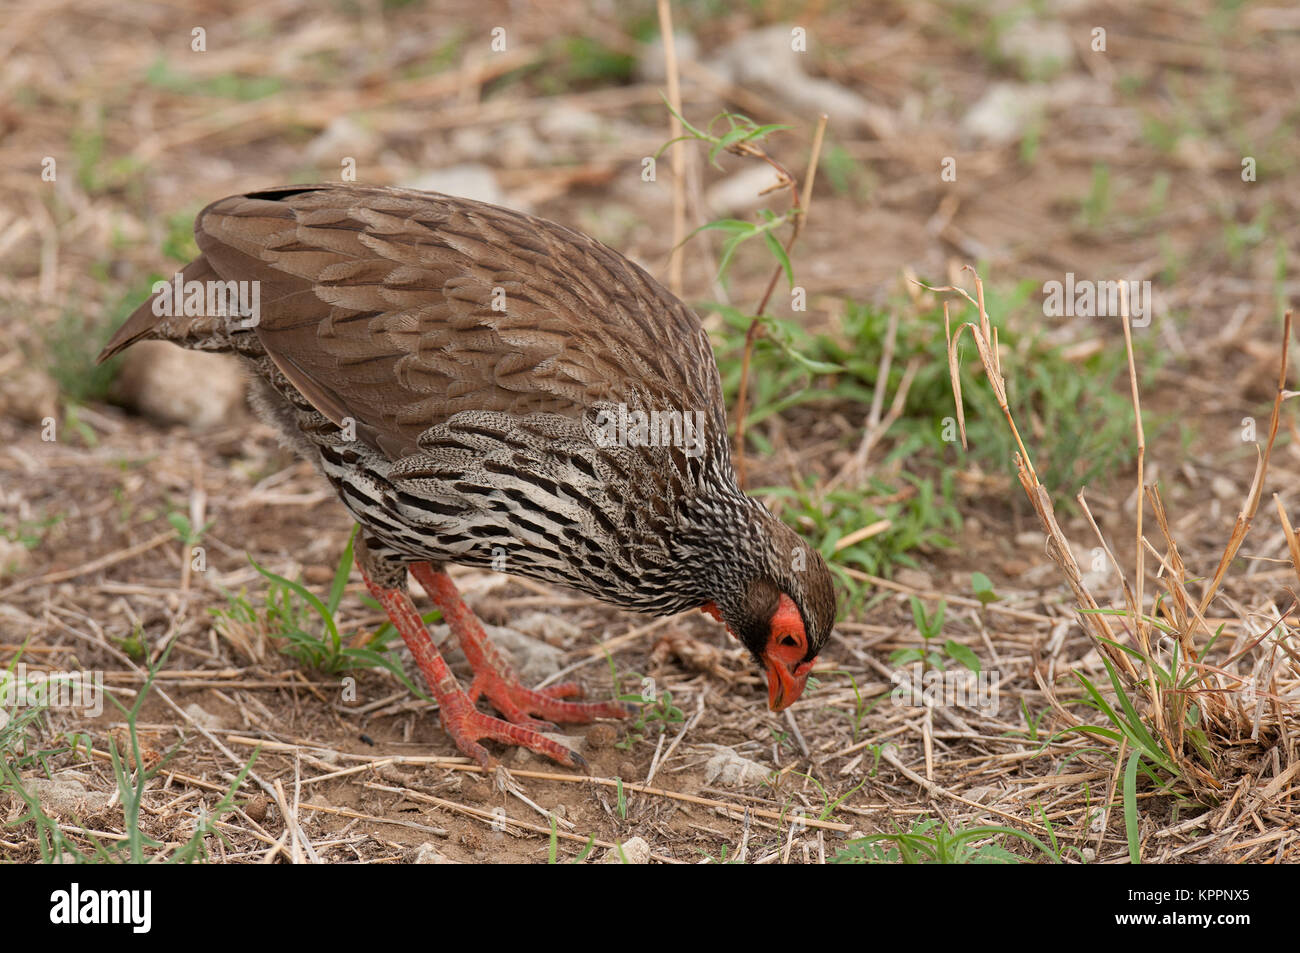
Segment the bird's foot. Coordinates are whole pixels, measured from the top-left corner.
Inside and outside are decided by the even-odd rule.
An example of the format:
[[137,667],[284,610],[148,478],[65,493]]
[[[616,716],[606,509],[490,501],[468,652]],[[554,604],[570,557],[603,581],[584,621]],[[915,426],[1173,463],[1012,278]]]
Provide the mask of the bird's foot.
[[442,724],[462,752],[473,758],[490,774],[498,766],[498,762],[478,741],[486,739],[525,748],[550,758],[566,767],[586,769],[588,764],[582,756],[561,744],[541,734],[539,730],[523,724],[515,724],[487,715],[474,707],[469,695],[459,689],[447,698],[439,698]]
[[578,702],[565,700],[582,696],[582,687],[575,683],[566,683],[538,690],[529,689],[521,684],[505,656],[488,638],[479,620],[464,602],[446,572],[427,563],[418,563],[411,566],[411,572],[438,606],[445,620],[457,638],[475,673],[468,695],[471,703],[485,696],[506,720],[518,726],[537,731],[555,730],[555,723],[589,723],[598,717],[621,718],[636,714],[639,707],[616,701],[600,702]]
[[[588,723],[598,718],[623,718],[636,714],[638,707],[619,701],[595,702],[565,701],[582,696],[582,688],[576,683],[564,683],[537,690],[526,688],[511,675],[485,665],[476,669],[476,674],[468,695],[472,702],[482,695],[487,698],[506,720],[516,725],[539,731],[554,731],[557,723]],[[539,720],[531,715],[536,715],[548,720]]]
[[491,775],[499,766],[497,760],[479,743],[482,738],[522,747],[551,758],[565,767],[586,768],[586,762],[580,755],[561,744],[540,734],[534,727],[516,724],[492,717],[477,710],[471,698],[460,686],[439,652],[405,588],[387,587],[376,583],[362,565],[362,575],[371,593],[380,603],[409,648],[428,685],[439,704],[442,724],[461,752],[475,760]]

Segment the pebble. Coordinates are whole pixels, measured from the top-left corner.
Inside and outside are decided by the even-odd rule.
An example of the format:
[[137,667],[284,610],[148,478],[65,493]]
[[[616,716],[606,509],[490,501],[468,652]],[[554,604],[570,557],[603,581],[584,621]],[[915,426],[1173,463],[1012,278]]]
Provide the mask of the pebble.
[[430,842],[423,842],[416,850],[412,864],[453,864],[458,863],[443,854]]
[[266,819],[269,803],[267,798],[262,796],[257,796],[252,799],[244,809],[245,814],[252,820],[260,824]]
[[705,765],[706,784],[717,783],[726,787],[750,786],[763,783],[772,774],[772,770],[766,766],[742,756],[732,748],[722,746],[710,745],[716,752]]
[[403,187],[446,194],[496,205],[505,204],[505,195],[497,181],[494,171],[486,165],[478,163],[465,163],[428,172],[400,183]]
[[651,857],[651,849],[647,842],[641,837],[634,837],[622,843],[621,852],[617,847],[608,849],[603,856],[600,863],[605,864],[649,864]]
[[233,358],[226,355],[184,349],[163,341],[143,341],[126,351],[122,367],[114,386],[114,395],[126,405],[159,423],[184,425],[196,430],[204,430],[230,422],[242,413],[245,383],[239,367]]
[[5,371],[0,377],[0,416],[8,416],[23,423],[39,426],[45,418],[52,417],[58,420],[58,387],[54,380],[37,368],[29,366],[20,366]]
[[618,730],[614,725],[602,722],[594,724],[586,733],[586,743],[589,748],[598,749],[612,746],[618,739]]
[[1072,65],[1076,59],[1075,45],[1068,27],[1060,21],[1025,18],[1012,24],[999,34],[997,42],[998,50],[1005,58],[1015,61],[1026,78],[1041,78],[1050,76]]

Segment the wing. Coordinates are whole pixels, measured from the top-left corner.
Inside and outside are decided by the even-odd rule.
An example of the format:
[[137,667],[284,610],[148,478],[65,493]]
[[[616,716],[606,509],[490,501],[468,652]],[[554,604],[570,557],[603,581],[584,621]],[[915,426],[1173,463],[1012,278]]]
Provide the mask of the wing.
[[259,280],[261,313],[255,332],[273,361],[310,402],[337,423],[352,416],[359,435],[394,458],[413,452],[420,433],[463,410],[558,414],[577,418],[596,403],[609,402],[647,410],[703,410],[712,426],[726,434],[721,388],[709,340],[695,315],[634,263],[581,233],[517,212],[448,196],[407,190],[328,185],[277,189],[223,199],[199,213],[196,239],[210,267],[224,280]]

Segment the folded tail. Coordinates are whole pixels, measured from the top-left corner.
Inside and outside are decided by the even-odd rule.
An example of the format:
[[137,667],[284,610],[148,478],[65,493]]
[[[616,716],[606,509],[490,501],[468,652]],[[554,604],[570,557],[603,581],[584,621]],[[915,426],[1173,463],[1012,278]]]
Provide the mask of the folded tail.
[[[204,333],[210,328],[212,321],[205,315],[187,317],[183,315],[159,315],[155,313],[154,304],[160,293],[151,296],[136,309],[111,338],[96,359],[96,363],[101,363],[140,340],[156,339],[173,340],[182,344],[197,333]],[[204,282],[219,279],[205,257],[201,256],[183,268],[183,282],[196,281]]]

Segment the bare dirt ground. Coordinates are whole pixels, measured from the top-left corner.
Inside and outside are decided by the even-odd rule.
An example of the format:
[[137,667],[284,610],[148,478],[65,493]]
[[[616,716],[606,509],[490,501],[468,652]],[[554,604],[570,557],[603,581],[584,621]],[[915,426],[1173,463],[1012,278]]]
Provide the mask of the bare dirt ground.
[[[184,843],[261,744],[237,803],[202,841],[211,862],[546,862],[554,828],[558,858],[599,858],[638,837],[654,861],[828,862],[860,836],[911,830],[929,818],[952,832],[1004,826],[1049,846],[990,831],[969,842],[1032,860],[1263,863],[1300,861],[1300,660],[1294,635],[1297,574],[1272,494],[1295,516],[1300,456],[1292,404],[1284,403],[1253,527],[1203,616],[1178,604],[1176,578],[1200,599],[1249,496],[1277,387],[1283,312],[1297,296],[1300,16],[1279,6],[1240,4],[935,3],[684,5],[673,12],[695,43],[679,50],[684,109],[697,120],[728,108],[793,127],[769,143],[772,154],[802,178],[819,107],[832,116],[808,223],[793,254],[809,311],[775,310],[812,330],[835,329],[849,299],[916,317],[936,304],[905,277],[972,286],[961,265],[978,265],[989,287],[1120,274],[1157,285],[1157,315],[1140,335],[1144,408],[1153,415],[1142,480],[1159,485],[1184,573],[1148,505],[1144,611],[1170,629],[1113,618],[1117,640],[1167,660],[1172,639],[1199,649],[1223,626],[1196,682],[1163,695],[1128,686],[1177,770],[1138,778],[1135,823],[1124,818],[1129,743],[1068,728],[1115,725],[1086,704],[1078,671],[1117,705],[1102,659],[1118,659],[1091,635],[1015,476],[953,450],[953,546],[922,545],[880,579],[850,567],[866,598],[849,604],[817,670],[820,683],[784,716],[769,712],[749,657],[701,613],[655,621],[505,575],[455,571],[468,602],[492,625],[524,618],[595,698],[614,692],[609,667],[668,692],[681,717],[632,737],[622,724],[576,729],[591,775],[564,772],[528,753],[501,752],[516,788],[502,793],[446,739],[433,708],[380,668],[329,674],[287,655],[278,632],[215,625],[232,592],[260,607],[267,584],[248,559],[324,595],[352,527],[326,485],[235,400],[213,421],[163,423],[104,400],[75,355],[141,300],[199,207],[227,194],[295,181],[336,180],[350,157],[362,182],[447,188],[422,177],[454,166],[493,180],[501,201],[584,230],[664,276],[673,242],[670,160],[654,184],[641,180],[642,161],[670,137],[649,43],[658,32],[654,4],[250,3],[127,5],[86,1],[6,6],[0,17],[0,545],[0,661],[43,671],[96,670],[127,707],[143,685],[142,666],[168,654],[137,719],[145,767],[172,753],[145,789],[138,824],[162,855]],[[128,837],[108,749],[127,739],[123,713],[109,704],[101,716],[51,707],[3,754],[73,849]],[[748,456],[750,486],[787,485],[798,474],[870,492],[855,465],[869,402],[794,406],[757,424]],[[920,645],[909,597],[947,605],[942,636],[976,652],[1000,688],[993,708],[892,705],[893,653]],[[1137,472],[1131,452],[1087,489],[1092,513],[1133,586]],[[741,255],[725,290],[714,283],[720,237],[705,232],[685,254],[684,298],[752,306],[768,283],[768,263]],[[1041,327],[1076,360],[1125,346],[1119,322],[1043,318],[1038,290],[1026,311],[991,318]],[[1082,512],[1057,499],[1058,518],[1100,606],[1125,610],[1125,592]],[[808,33],[801,76],[824,85],[763,84],[763,47],[742,47],[729,73],[724,49],[771,29]],[[51,853],[28,805],[9,784],[0,790],[0,856],[29,863]],[[705,206],[707,189],[747,167],[728,155],[718,172],[692,144],[686,184],[688,227],[753,211]],[[1014,413],[1030,452],[1069,454],[1035,412],[1013,398],[1034,369],[1003,353]],[[384,623],[354,571],[335,618],[346,643],[358,647]],[[1160,706],[1181,692],[1197,706],[1210,754],[1203,760]],[[884,430],[865,469],[935,479],[935,468],[892,456],[902,438]],[[165,403],[206,405],[209,382],[181,376]],[[177,521],[203,527],[204,566],[197,572]],[[981,609],[969,575],[989,576],[1000,600]],[[965,389],[988,388],[968,346]]]

